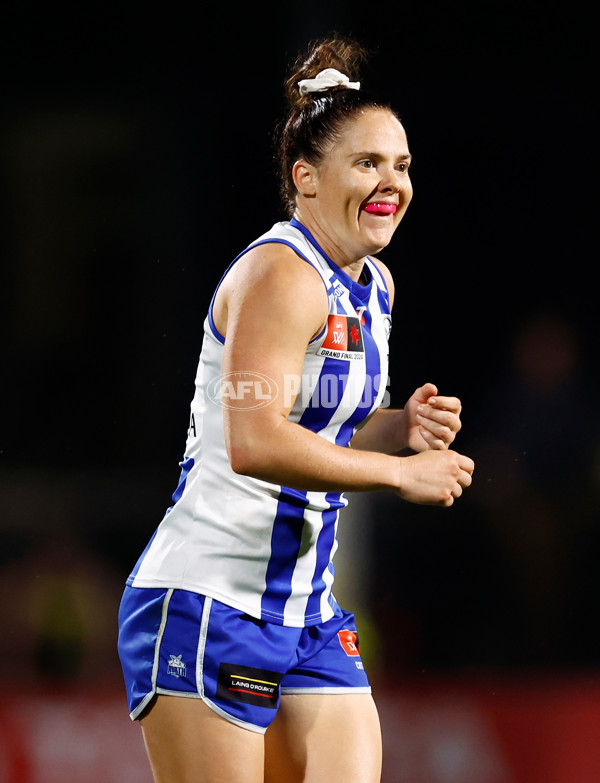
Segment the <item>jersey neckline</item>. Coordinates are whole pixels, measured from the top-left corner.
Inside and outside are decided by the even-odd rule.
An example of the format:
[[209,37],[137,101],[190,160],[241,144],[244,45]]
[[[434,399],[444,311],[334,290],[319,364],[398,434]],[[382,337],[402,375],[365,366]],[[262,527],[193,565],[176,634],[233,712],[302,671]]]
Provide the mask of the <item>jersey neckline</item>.
[[[329,257],[324,251],[309,230],[299,221],[293,217],[289,220],[289,225],[301,232],[315,249],[321,255],[344,286],[350,290],[353,295],[364,301],[368,300],[373,282],[373,273],[368,263],[364,263],[363,274],[366,279],[366,283],[364,285],[354,280]],[[370,258],[367,255],[366,260],[372,263]]]

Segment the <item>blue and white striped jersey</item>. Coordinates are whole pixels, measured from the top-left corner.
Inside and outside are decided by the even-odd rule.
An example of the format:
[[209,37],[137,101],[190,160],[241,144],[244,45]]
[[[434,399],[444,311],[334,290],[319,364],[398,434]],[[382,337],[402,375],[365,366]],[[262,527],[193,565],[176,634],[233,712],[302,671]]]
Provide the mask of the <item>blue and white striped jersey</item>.
[[[222,365],[224,339],[213,324],[212,304],[204,325],[204,337],[191,408],[191,419],[179,486],[173,496],[174,505],[168,510],[128,581],[138,587],[175,587],[207,595],[263,620],[296,628],[321,623],[333,617],[337,607],[332,592],[339,511],[348,503],[341,492],[301,491],[234,473],[229,463],[224,440],[223,406],[231,394],[242,393],[252,379],[251,367],[240,386],[238,378],[223,378]],[[297,393],[289,419],[345,448],[355,432],[381,404],[386,392],[388,368],[388,340],[391,322],[388,292],[382,274],[370,259],[364,266],[365,286],[356,282],[327,258],[307,229],[294,219],[277,224],[244,251],[263,243],[285,243],[320,273],[329,298],[329,317],[324,329],[307,347],[302,373],[289,390],[274,390],[267,380],[257,404],[268,404],[269,394],[291,392]]]

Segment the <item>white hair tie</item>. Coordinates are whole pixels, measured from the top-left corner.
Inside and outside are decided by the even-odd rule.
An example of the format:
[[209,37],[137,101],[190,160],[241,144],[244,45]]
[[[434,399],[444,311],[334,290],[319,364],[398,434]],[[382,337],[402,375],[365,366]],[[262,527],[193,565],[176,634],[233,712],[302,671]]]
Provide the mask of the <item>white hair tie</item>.
[[323,92],[333,87],[340,86],[350,89],[360,90],[360,82],[350,82],[348,76],[333,68],[328,68],[321,71],[314,79],[305,79],[298,82],[300,94],[303,95],[314,92]]

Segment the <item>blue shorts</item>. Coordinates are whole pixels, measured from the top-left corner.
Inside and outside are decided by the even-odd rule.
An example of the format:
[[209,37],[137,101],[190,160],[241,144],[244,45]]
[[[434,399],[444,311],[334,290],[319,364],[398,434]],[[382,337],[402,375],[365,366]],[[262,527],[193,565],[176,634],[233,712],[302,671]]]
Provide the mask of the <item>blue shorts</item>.
[[138,719],[155,694],[163,694],[199,698],[220,715],[243,728],[264,733],[276,715],[282,693],[338,694],[343,693],[370,693],[371,689],[359,654],[357,631],[353,615],[340,609],[333,618],[323,624],[302,628],[285,627],[259,620],[214,599],[183,590],[139,588],[126,586],[119,613],[119,654],[124,674],[131,719]]

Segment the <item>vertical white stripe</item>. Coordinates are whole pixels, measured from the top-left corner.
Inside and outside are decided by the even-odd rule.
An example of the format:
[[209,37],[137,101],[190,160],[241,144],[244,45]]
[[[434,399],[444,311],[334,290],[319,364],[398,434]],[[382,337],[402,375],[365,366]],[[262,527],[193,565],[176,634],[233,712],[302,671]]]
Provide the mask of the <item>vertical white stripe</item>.
[[152,686],[153,692],[156,688],[157,678],[160,656],[160,649],[168,617],[168,608],[174,589],[170,588],[167,592],[163,601],[161,620],[155,645],[155,653],[152,674]]
[[200,696],[204,698],[203,668],[209,622],[212,605],[212,599],[205,596],[200,628],[197,652],[196,667],[196,675],[197,689]]
[[[318,538],[323,526],[322,513],[306,510],[304,514],[304,522],[299,555],[293,573],[291,581],[291,594],[286,602],[284,613],[284,617],[296,617],[305,614],[309,597],[312,592],[312,580],[315,574],[318,551],[317,544]],[[321,503],[326,504],[325,493],[310,492],[309,496],[319,495]]]
[[335,523],[334,542],[330,556],[330,561],[323,575],[323,579],[325,583],[325,587],[321,596],[321,605],[320,609],[324,621],[330,618],[333,614],[332,610],[329,604],[329,599],[331,594],[334,581],[334,577],[329,568],[329,566],[337,550],[338,546],[337,533],[338,529],[339,515]]

